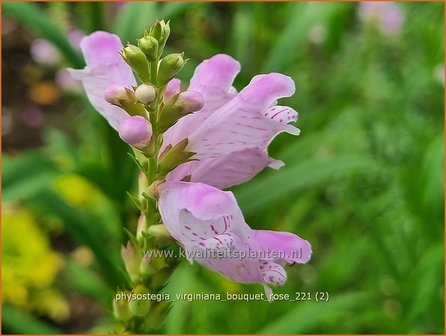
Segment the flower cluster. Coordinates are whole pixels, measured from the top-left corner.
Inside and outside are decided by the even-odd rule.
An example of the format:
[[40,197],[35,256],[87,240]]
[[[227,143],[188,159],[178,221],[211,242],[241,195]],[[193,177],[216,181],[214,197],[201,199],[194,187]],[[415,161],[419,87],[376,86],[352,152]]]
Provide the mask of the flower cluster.
[[[283,163],[268,156],[267,146],[278,133],[285,132],[297,135],[300,131],[289,123],[297,120],[297,112],[290,107],[278,105],[277,99],[294,95],[295,85],[291,78],[279,73],[272,73],[255,76],[247,86],[239,92],[231,84],[240,70],[240,64],[228,55],[220,54],[202,62],[196,69],[187,90],[182,91],[180,81],[174,78],[186,62],[182,54],[171,54],[161,58],[170,31],[169,24],[158,20],[136,44],[123,47],[118,36],[100,31],[85,37],[80,44],[87,66],[82,70],[71,70],[74,77],[81,80],[91,103],[118,133],[122,140],[132,146],[141,171],[140,194],[133,199],[142,212],[137,236],[125,250],[125,255],[133,255],[133,249],[152,248],[158,232],[167,232],[186,250],[239,251],[259,251],[246,258],[224,258],[215,253],[213,258],[197,258],[191,259],[235,281],[246,283],[261,283],[270,294],[269,285],[283,285],[286,280],[285,264],[306,263],[311,257],[311,245],[293,233],[258,230],[252,229],[247,225],[232,193],[223,189],[248,181],[265,167],[280,168]],[[140,273],[144,261],[148,266],[152,261],[132,258],[132,279],[135,285],[144,280]],[[277,251],[281,258],[268,258],[266,251]],[[198,253],[189,255],[205,255]]]

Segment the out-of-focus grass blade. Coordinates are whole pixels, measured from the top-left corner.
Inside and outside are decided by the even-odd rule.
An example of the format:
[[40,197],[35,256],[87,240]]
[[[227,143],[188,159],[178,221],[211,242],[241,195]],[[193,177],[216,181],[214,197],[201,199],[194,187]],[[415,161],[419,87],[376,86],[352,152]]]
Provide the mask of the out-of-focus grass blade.
[[167,20],[171,19],[177,15],[181,13],[187,8],[191,5],[187,2],[168,2],[166,3],[161,4],[160,13],[160,17],[157,19],[162,19]]
[[54,44],[70,64],[72,66],[76,68],[82,68],[84,64],[83,60],[79,53],[73,48],[66,35],[61,31],[59,27],[49,20],[48,16],[34,3],[14,2],[3,2],[2,4],[3,14],[14,18],[21,23],[29,28],[32,32]]
[[103,272],[107,275],[107,279],[112,287],[125,285],[126,281],[120,269],[120,259],[116,251],[110,250],[103,241],[103,232],[99,232],[94,223],[90,223],[86,217],[67,203],[56,193],[50,189],[40,191],[37,196],[33,199],[33,203],[42,211],[46,214],[49,213],[57,217],[63,225],[66,231],[73,239],[79,243],[87,246],[92,250],[96,257],[97,262],[102,268]]
[[282,33],[277,35],[277,40],[271,47],[271,52],[266,58],[263,71],[281,71],[295,56],[299,49],[304,47],[305,42],[308,37],[311,27],[320,24],[324,24],[334,15],[343,9],[344,4],[323,2],[323,3],[310,2],[308,3],[297,3],[293,4],[294,10],[290,17],[289,21]]
[[[171,298],[175,299],[176,294],[184,293],[193,290],[194,278],[193,271],[189,265],[185,263],[181,263],[177,268],[169,280],[169,282],[163,291],[170,294]],[[165,329],[165,333],[171,334],[175,334],[184,332],[186,323],[186,315],[185,313],[188,309],[190,303],[183,301],[175,301],[173,304],[169,314],[166,319]]]
[[[242,64],[245,64],[248,55],[249,49],[249,44],[255,27],[251,4],[238,4],[237,8],[238,8],[234,15],[232,30],[231,44],[233,52],[233,56]],[[247,5],[249,6],[242,6]]]
[[315,186],[324,183],[328,183],[333,179],[348,175],[361,170],[369,172],[373,169],[377,169],[377,163],[368,157],[350,156],[344,157],[322,158],[313,159],[296,165],[285,167],[269,175],[258,181],[243,186],[236,189],[237,200],[246,214],[253,212],[260,207],[277,200],[290,192],[295,192],[303,190],[311,186]]
[[105,305],[108,305],[110,301],[110,297],[112,296],[112,292],[108,286],[98,277],[98,275],[89,269],[80,265],[73,261],[67,261],[64,269],[64,273],[66,277],[67,282],[69,282],[71,287],[83,294],[84,294],[101,302]]
[[156,2],[130,2],[132,3],[127,3],[120,13],[115,24],[114,30],[121,38],[124,43],[126,42],[135,43],[136,38],[142,36],[145,26],[149,27],[155,20],[159,18],[159,13]]
[[62,334],[63,332],[55,327],[32,316],[24,312],[18,310],[8,305],[2,305],[2,333],[9,332],[7,333],[26,334]]
[[51,182],[57,173],[56,169],[53,163],[48,160],[42,153],[35,151],[29,151],[17,157],[11,157],[7,155],[3,155],[2,160],[2,198],[3,202],[27,199],[34,195],[38,191],[47,187]]
[[332,298],[330,298],[328,302],[317,302],[315,301],[298,303],[296,307],[284,316],[266,326],[260,333],[265,334],[292,333],[304,333],[318,325],[329,315],[337,314],[341,317],[345,311],[351,310],[356,306],[362,303],[362,305],[370,294],[358,292],[360,293],[345,293],[337,295],[332,293]]

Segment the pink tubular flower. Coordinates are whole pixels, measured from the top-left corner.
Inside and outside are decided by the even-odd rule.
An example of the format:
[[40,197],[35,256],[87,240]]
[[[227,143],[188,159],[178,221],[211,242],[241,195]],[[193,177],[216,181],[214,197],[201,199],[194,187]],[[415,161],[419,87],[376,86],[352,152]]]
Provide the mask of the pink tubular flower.
[[[206,60],[198,66],[192,78],[188,91],[200,92],[206,101],[202,110],[181,119],[167,131],[164,137],[164,146],[176,144],[185,138],[189,139],[188,151],[197,153],[193,158],[199,160],[181,165],[168,176],[168,180],[179,180],[189,175],[190,181],[207,183],[222,188],[241,183],[251,178],[265,167],[279,168],[284,164],[267,156],[267,146],[278,133],[285,132],[298,135],[299,130],[288,123],[296,121],[298,113],[291,108],[277,105],[277,99],[294,95],[295,85],[291,78],[277,73],[255,76],[249,85],[237,94],[232,82],[240,70],[240,64],[229,56],[220,54]],[[179,87],[178,80],[171,87]]]
[[187,257],[190,261],[194,260],[234,281],[245,283],[260,283],[265,287],[266,295],[270,297],[271,291],[268,285],[283,285],[287,279],[284,264],[305,263],[311,258],[311,246],[307,241],[291,233],[259,230],[253,230],[246,224],[232,193],[223,191],[201,183],[175,182],[165,182],[160,188],[159,209],[164,223],[169,232],[184,248]]
[[109,123],[113,128],[117,130],[121,122],[130,117],[128,113],[121,108],[111,104],[105,100],[104,96],[106,88],[112,84],[127,87],[136,86],[136,81],[131,69],[122,58],[119,52],[123,47],[119,37],[116,35],[101,31],[97,31],[83,38],[80,44],[81,50],[84,56],[87,66],[82,70],[70,70],[74,78],[81,81],[91,103],[96,109]]

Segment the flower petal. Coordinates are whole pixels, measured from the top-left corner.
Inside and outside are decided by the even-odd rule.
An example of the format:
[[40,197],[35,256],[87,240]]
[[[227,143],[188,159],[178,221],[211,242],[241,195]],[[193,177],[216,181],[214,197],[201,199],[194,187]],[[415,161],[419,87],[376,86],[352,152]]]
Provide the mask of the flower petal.
[[282,259],[291,264],[296,263],[305,263],[310,260],[312,251],[310,243],[296,235],[288,232],[281,232],[265,230],[253,230],[251,235],[249,238],[249,244],[254,250],[261,251],[273,251],[275,256],[279,256],[281,257],[276,259]]
[[285,269],[280,265],[274,262],[269,260],[265,261],[261,260],[260,263],[260,267],[262,276],[265,283],[270,285],[281,286],[285,284],[287,276]]
[[251,83],[234,98],[205,120],[198,129],[189,136],[188,150],[197,153],[194,158],[201,160],[216,157],[234,152],[256,147],[266,150],[269,143],[277,134],[285,131],[292,134],[298,134],[298,129],[292,126],[268,116],[268,110],[276,99],[292,95],[294,91],[294,83],[291,78],[280,74],[273,73],[254,78]]
[[83,38],[80,45],[87,65],[85,69],[81,70],[76,70],[70,69],[72,76],[76,79],[81,80],[88,97],[91,103],[95,108],[110,124],[113,128],[117,129],[121,121],[130,116],[124,110],[105,101],[104,96],[104,92],[106,87],[111,84],[115,84],[128,87],[137,85],[131,69],[120,56],[119,52],[123,47],[119,37],[116,35],[101,31],[98,31]]
[[179,181],[190,174],[190,182],[200,182],[222,189],[248,181],[267,166],[278,169],[281,165],[281,161],[272,159],[263,151],[258,148],[251,148],[246,150],[236,152],[221,156],[200,161],[192,161],[182,164],[167,175],[166,179],[169,181]]
[[[258,258],[249,256],[249,248],[247,244],[242,242],[239,238],[233,235],[233,244],[232,257],[228,256],[224,257],[198,258],[194,259],[199,263],[221,274],[230,280],[242,283],[263,283],[263,278],[259,266],[259,262]],[[200,253],[196,253],[197,256],[200,256]]]
[[166,87],[163,98],[165,102],[166,102],[181,91],[181,80],[177,79],[178,78],[173,78],[173,79],[169,81]]
[[225,192],[210,186],[199,183],[177,182],[166,182],[160,186],[159,210],[164,223],[171,235],[185,246],[199,244],[199,242],[226,233],[233,232],[246,240],[252,231],[246,224],[234,198],[232,192]]
[[174,145],[186,138],[210,116],[222,106],[236,96],[236,90],[231,86],[234,79],[240,70],[240,64],[230,56],[222,54],[218,54],[202,62],[196,69],[187,91],[195,91],[201,93],[205,99],[205,105],[200,111],[183,117],[164,134],[163,149],[169,144]]
[[205,60],[199,65],[197,67],[191,80],[188,90],[201,92],[205,98],[207,98],[214,93],[219,92],[227,92],[229,91],[236,76],[240,71],[240,63],[228,55],[222,54],[217,54],[209,59]]

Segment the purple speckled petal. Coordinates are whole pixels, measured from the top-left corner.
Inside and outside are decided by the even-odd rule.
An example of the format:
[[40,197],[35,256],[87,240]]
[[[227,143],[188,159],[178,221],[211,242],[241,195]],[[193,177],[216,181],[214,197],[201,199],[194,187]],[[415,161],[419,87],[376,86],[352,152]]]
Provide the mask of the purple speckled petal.
[[111,84],[115,84],[128,87],[137,85],[132,70],[124,61],[119,53],[123,46],[118,36],[102,31],[97,31],[83,38],[80,45],[83,54],[87,65],[85,69],[81,70],[69,70],[75,79],[81,80],[88,97],[91,103],[95,108],[110,124],[113,128],[117,129],[120,123],[129,116],[124,110],[105,101],[104,96],[104,92],[106,87]]
[[[227,103],[205,120],[198,129],[189,136],[188,150],[198,153],[194,158],[201,160],[231,153],[255,147],[266,150],[269,143],[277,134],[285,131],[292,134],[298,134],[299,130],[286,122],[291,121],[295,118],[280,121],[275,119],[275,115],[271,113],[270,107],[277,99],[294,94],[295,88],[293,80],[289,77],[275,73],[255,77],[248,86],[244,89],[233,99]],[[285,113],[293,113],[290,108]]]
[[286,271],[281,265],[274,262],[270,260],[259,260],[262,277],[265,283],[276,286],[281,286],[285,284],[287,277]]
[[[233,235],[232,249],[231,254],[232,257],[221,257],[199,258],[194,259],[199,263],[221,274],[230,280],[242,283],[263,283],[263,277],[259,265],[259,259],[255,256],[251,256],[249,252],[249,246],[237,237]],[[201,255],[196,252],[197,257]]]
[[223,234],[233,232],[247,240],[251,230],[246,224],[239,208],[232,193],[222,191],[216,188],[199,183],[177,182],[166,182],[160,186],[159,210],[164,224],[174,238],[186,246],[191,244],[195,245],[204,240]]
[[249,244],[252,249],[259,251],[274,251],[276,255],[280,255],[280,259],[284,260],[290,264],[299,263],[305,263],[310,260],[312,251],[310,243],[296,235],[288,232],[280,232],[265,230],[253,230],[249,240]]
[[248,181],[250,179],[267,166],[274,168],[280,168],[283,164],[281,161],[272,159],[263,151],[258,148],[251,148],[246,150],[236,152],[221,156],[200,161],[190,161],[179,166],[167,175],[166,179],[169,181],[178,181],[189,175],[191,176],[190,181],[204,183],[222,189]]

